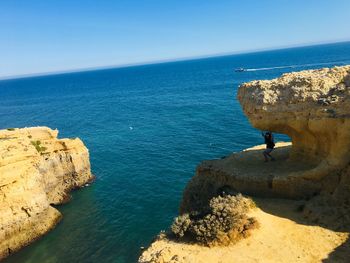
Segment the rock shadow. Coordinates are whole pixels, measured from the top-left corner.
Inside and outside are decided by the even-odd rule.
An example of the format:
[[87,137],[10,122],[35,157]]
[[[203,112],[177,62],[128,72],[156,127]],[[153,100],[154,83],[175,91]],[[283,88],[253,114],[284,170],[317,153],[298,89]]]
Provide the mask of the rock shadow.
[[[345,223],[341,225],[334,221],[334,215],[322,214],[322,218],[315,217],[310,219],[305,212],[308,202],[312,202],[312,200],[298,200],[267,198],[263,198],[255,197],[254,200],[257,206],[258,207],[265,212],[276,216],[292,220],[298,224],[313,226],[317,226],[321,227],[337,232],[345,232],[350,233],[350,224]],[[327,258],[323,259],[322,262],[327,263],[345,263],[349,262],[350,254],[350,237],[346,241],[336,248],[329,254]]]

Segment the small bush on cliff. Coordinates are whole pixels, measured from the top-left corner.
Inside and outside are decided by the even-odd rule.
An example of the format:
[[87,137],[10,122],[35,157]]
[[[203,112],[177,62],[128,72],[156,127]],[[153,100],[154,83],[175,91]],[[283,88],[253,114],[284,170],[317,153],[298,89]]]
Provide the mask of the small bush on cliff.
[[41,146],[41,141],[37,140],[38,141],[31,141],[31,143],[36,149],[39,153],[40,153],[44,152],[47,148],[43,146]]
[[179,238],[186,237],[201,244],[209,246],[220,245],[228,245],[248,236],[251,229],[256,228],[258,224],[255,219],[247,216],[247,214],[250,208],[254,207],[252,200],[244,197],[240,194],[233,196],[229,195],[222,197],[220,196],[212,198],[209,203],[209,206],[202,211],[189,214],[185,214],[180,216],[175,219],[171,229],[175,236]]
[[14,128],[7,128],[8,131],[14,131],[16,129]]
[[189,214],[184,214],[177,217],[176,217],[171,227],[171,231],[178,237],[180,238],[183,237],[191,224],[191,220],[189,216]]

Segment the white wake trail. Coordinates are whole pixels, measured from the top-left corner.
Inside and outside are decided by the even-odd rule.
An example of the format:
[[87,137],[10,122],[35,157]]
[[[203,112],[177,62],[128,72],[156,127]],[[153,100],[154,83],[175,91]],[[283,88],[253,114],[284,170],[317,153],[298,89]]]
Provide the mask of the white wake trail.
[[343,65],[347,64],[343,61],[341,62],[332,62],[316,63],[304,64],[296,65],[292,65],[278,66],[274,67],[256,68],[250,68],[244,70],[246,71],[261,71],[270,70],[279,69],[292,68],[309,67],[313,66],[328,65]]

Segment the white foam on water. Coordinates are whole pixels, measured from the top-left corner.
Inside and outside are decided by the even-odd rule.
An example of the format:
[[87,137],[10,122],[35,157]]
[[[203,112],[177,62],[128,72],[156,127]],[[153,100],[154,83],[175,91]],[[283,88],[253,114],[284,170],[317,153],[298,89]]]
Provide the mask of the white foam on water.
[[342,62],[333,62],[317,63],[305,64],[295,65],[291,65],[279,66],[273,67],[257,68],[245,69],[245,71],[259,71],[270,70],[279,69],[292,68],[309,67],[313,66],[328,65],[343,65],[348,64],[344,61]]

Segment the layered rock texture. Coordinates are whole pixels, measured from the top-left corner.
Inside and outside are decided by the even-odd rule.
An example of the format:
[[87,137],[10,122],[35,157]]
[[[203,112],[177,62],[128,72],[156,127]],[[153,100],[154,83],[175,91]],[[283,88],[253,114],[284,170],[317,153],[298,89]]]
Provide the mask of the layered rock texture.
[[[296,182],[297,186],[304,185],[311,188],[305,191],[305,189],[297,190],[291,196],[299,195],[304,196],[324,188],[330,183],[329,191],[333,191],[340,181],[334,175],[350,163],[350,66],[339,67],[285,74],[280,78],[268,81],[254,81],[241,85],[237,95],[245,113],[254,127],[265,130],[269,130],[286,134],[290,136],[293,144],[290,154],[290,161],[301,161],[316,165],[315,167],[304,172],[295,174],[295,177],[302,178]],[[312,186],[307,186],[307,182],[313,182]],[[331,177],[326,180],[327,175]]]
[[329,68],[285,74],[281,77],[273,80],[253,81],[240,86],[237,96],[245,113],[254,127],[259,129],[288,134],[292,138],[292,143],[278,143],[274,153],[277,160],[272,167],[260,162],[264,146],[254,147],[220,160],[206,161],[199,165],[196,175],[186,187],[181,207],[181,212],[186,212],[201,206],[217,193],[222,187],[248,194],[269,197],[281,197],[297,199],[308,198],[324,193],[343,195],[350,192],[349,178],[350,156],[350,66]]
[[61,213],[50,205],[56,205],[68,201],[70,197],[69,192],[73,189],[81,186],[93,179],[90,169],[89,154],[88,150],[80,139],[57,139],[58,131],[43,127],[0,130],[0,259],[5,257],[38,238],[54,227],[60,221]]
[[[180,214],[191,213],[208,204],[209,200],[223,192],[234,195],[240,192],[256,198],[266,198],[260,204],[254,214],[261,226],[247,241],[243,241],[239,250],[232,248],[217,248],[219,255],[206,261],[196,257],[192,262],[322,262],[347,262],[350,251],[350,244],[346,240],[350,231],[350,66],[343,66],[283,74],[279,79],[254,81],[240,85],[237,96],[248,119],[255,128],[289,135],[293,143],[277,143],[274,152],[275,162],[264,163],[262,154],[264,145],[254,147],[218,160],[203,161],[197,168],[196,173],[186,187],[180,207]],[[205,249],[198,249],[192,245],[162,239],[154,243],[140,258],[140,262],[185,262],[192,252],[210,258]],[[296,200],[277,202],[282,207],[270,209],[268,205],[276,201],[272,198],[284,198]],[[275,221],[276,231],[267,234],[266,226],[270,224],[268,219]],[[171,251],[170,255],[177,255],[176,260],[172,257],[167,261],[160,251]],[[281,217],[288,217],[293,222],[285,224]],[[330,244],[321,251],[314,251],[323,244]],[[301,237],[288,246],[288,239],[292,240],[297,236]],[[282,214],[283,206],[287,207],[290,211]],[[276,258],[269,253],[272,248],[275,252]],[[264,234],[266,239],[255,242]],[[231,251],[246,256],[241,257]]]

